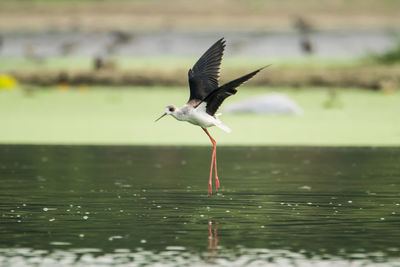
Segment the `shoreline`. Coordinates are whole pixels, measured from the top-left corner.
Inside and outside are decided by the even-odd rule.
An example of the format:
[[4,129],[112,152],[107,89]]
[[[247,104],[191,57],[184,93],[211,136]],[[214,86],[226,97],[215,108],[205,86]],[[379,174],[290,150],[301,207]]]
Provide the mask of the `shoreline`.
[[[339,67],[311,68],[291,67],[293,68],[282,67],[268,68],[260,76],[247,83],[252,86],[285,86],[298,88],[303,87],[340,87],[344,88],[353,87],[376,90],[396,91],[400,85],[400,66],[372,65],[360,66]],[[25,70],[7,71],[3,72],[12,76],[17,79],[19,83],[26,85],[41,86],[67,85],[76,86],[103,85],[112,86],[187,86],[187,70],[182,68],[177,68],[168,70],[156,69],[150,69],[142,70],[138,69],[132,70],[105,69],[99,70]],[[225,69],[221,80],[221,84],[250,71],[250,67],[241,67],[243,68]]]
[[194,31],[198,30],[211,29],[227,30],[231,29],[252,30],[287,30],[295,28],[295,21],[300,15],[314,28],[318,30],[349,29],[400,29],[400,17],[397,12],[400,8],[400,2],[377,0],[369,1],[363,4],[357,1],[342,3],[311,0],[298,5],[296,1],[253,1],[245,2],[222,0],[218,1],[204,0],[201,5],[194,5],[192,1],[162,1],[158,0],[144,1],[77,1],[59,1],[55,2],[43,0],[31,2],[17,2],[5,0],[0,4],[0,31],[24,31],[77,29],[90,30],[162,30],[177,29]]

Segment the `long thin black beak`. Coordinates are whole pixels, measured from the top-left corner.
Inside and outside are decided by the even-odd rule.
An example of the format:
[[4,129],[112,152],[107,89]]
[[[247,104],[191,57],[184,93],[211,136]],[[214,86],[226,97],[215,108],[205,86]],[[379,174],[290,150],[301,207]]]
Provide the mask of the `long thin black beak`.
[[157,119],[154,121],[157,122],[159,120],[163,117],[167,115],[167,113],[165,113],[162,115]]

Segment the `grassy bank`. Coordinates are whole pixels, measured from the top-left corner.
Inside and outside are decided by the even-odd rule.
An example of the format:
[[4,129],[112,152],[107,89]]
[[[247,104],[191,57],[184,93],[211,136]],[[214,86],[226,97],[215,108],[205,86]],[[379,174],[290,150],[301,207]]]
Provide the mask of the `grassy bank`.
[[[114,58],[109,59],[110,64],[103,69],[97,71],[93,70],[93,63],[91,58],[65,57],[47,58],[41,62],[18,58],[5,58],[0,66],[0,72],[9,73],[18,79],[21,83],[42,86],[56,85],[62,82],[74,85],[110,85],[119,86],[123,85],[152,86],[187,86],[187,70],[196,62],[196,58],[184,57],[150,57]],[[386,65],[377,64],[369,60],[365,59],[345,61],[341,60],[326,60],[315,58],[300,58],[293,60],[279,61],[266,58],[251,58],[229,57],[222,64],[222,82],[228,81],[262,66],[272,64],[263,73],[250,81],[249,85],[260,86],[284,86],[299,87],[318,86],[341,87],[356,87],[374,89],[394,90],[400,86],[400,64]]]
[[299,2],[295,0],[280,1],[276,0],[266,0],[238,1],[222,0],[218,1],[206,0],[200,5],[195,0],[179,0],[169,1],[155,0],[143,1],[139,0],[133,1],[122,0],[112,1],[75,0],[69,1],[65,0],[57,1],[44,0],[24,1],[2,0],[0,4],[0,30],[9,31],[44,30],[63,30],[68,29],[107,30],[120,29],[124,30],[173,29],[198,30],[217,29],[285,30],[293,28],[293,23],[297,16],[305,16],[308,21],[319,29],[345,29],[352,28],[365,29],[398,28],[400,21],[398,14],[400,3],[392,0],[346,1],[326,1],[310,0]]
[[[199,128],[185,123],[179,122],[170,117],[154,123],[155,119],[163,112],[166,105],[173,103],[181,106],[187,99],[187,88],[139,87],[132,91],[124,88],[89,87],[87,88],[71,88],[67,90],[41,90],[30,92],[19,90],[0,92],[0,119],[1,123],[0,143],[39,144],[122,144],[151,145],[209,145],[209,140]],[[225,114],[220,118],[234,131],[229,134],[215,128],[210,129],[219,144],[230,145],[347,145],[351,146],[372,145],[400,145],[400,125],[398,117],[400,113],[400,93],[388,95],[381,92],[352,89],[346,90],[336,90],[337,96],[331,108],[326,108],[327,101],[331,101],[327,88],[305,89],[300,90],[280,88],[254,88],[247,86],[241,88],[237,95],[226,101],[233,102],[252,96],[276,91],[286,93],[304,109],[304,116],[239,115]]]
[[[361,59],[355,59],[351,60],[345,59],[326,59],[315,57],[309,57],[305,56],[286,60],[281,58],[276,59],[265,57],[243,57],[231,55],[223,57],[222,68],[237,69],[250,68],[256,66],[264,66],[268,64],[281,69],[296,69],[305,68],[309,69],[326,68],[330,69],[335,68],[339,68],[354,67],[362,65],[373,65],[374,62]],[[93,70],[93,58],[90,57],[74,56],[47,57],[42,60],[31,60],[27,58],[17,57],[3,57],[1,60],[0,71],[4,72],[11,71],[48,71],[55,70],[78,71],[86,71]],[[113,67],[117,70],[126,71],[138,71],[146,69],[149,70],[166,71],[180,69],[188,70],[198,59],[198,56],[194,57],[176,56],[151,56],[123,57],[113,56],[106,60],[113,63]]]

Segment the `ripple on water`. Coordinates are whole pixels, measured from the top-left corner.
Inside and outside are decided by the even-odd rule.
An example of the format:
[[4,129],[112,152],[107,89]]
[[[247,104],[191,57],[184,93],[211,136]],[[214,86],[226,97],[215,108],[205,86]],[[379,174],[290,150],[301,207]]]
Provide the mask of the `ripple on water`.
[[58,250],[51,252],[44,250],[37,250],[26,248],[18,248],[0,249],[0,266],[25,266],[29,265],[52,266],[112,266],[110,265],[127,266],[137,265],[144,266],[149,266],[156,262],[158,266],[238,266],[339,266],[399,266],[400,258],[390,258],[383,262],[380,259],[386,255],[380,252],[370,253],[362,253],[352,254],[350,258],[342,258],[338,256],[325,255],[313,256],[307,256],[301,253],[284,250],[254,249],[240,248],[232,250],[223,249],[201,253],[195,253],[187,251],[184,247],[174,246],[167,246],[165,251],[155,252],[140,249],[133,251],[126,249],[117,249],[112,253],[105,253],[101,254],[99,249],[93,248],[86,248],[66,250]]
[[[399,218],[400,204],[398,200],[400,168],[398,163],[400,150],[391,148],[374,150],[367,149],[319,148],[219,148],[223,189],[220,193],[207,197],[207,180],[204,176],[204,158],[209,157],[209,148],[95,147],[21,147],[17,149],[2,150],[0,145],[0,162],[10,162],[7,172],[0,172],[3,184],[0,188],[0,215],[1,221],[0,266],[76,266],[143,265],[174,266],[178,265],[209,266],[216,264],[224,266],[399,266]],[[12,169],[13,163],[10,159],[17,159],[32,164],[30,169]],[[45,154],[49,161],[45,166],[32,160],[32,155]],[[70,166],[79,166],[80,173],[70,171]],[[36,175],[46,177],[46,181],[37,181]],[[234,162],[240,165],[241,169],[229,167]],[[128,159],[137,164],[125,166]],[[358,169],[352,167],[351,162],[357,162]],[[311,160],[306,164],[301,163],[304,158]],[[188,162],[183,165],[179,163],[183,158]],[[335,175],[338,169],[342,175]],[[162,168],[156,168],[158,162]]]

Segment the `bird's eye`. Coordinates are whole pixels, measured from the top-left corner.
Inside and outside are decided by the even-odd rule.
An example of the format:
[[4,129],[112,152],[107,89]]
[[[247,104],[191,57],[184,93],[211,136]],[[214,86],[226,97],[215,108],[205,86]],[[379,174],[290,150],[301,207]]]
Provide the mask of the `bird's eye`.
[[172,112],[175,110],[173,107],[169,107],[169,111]]

